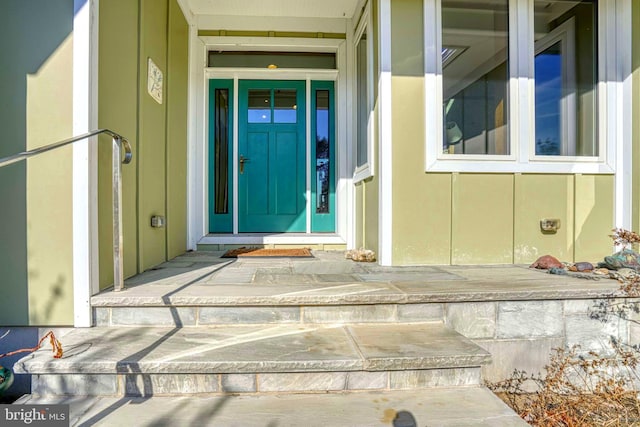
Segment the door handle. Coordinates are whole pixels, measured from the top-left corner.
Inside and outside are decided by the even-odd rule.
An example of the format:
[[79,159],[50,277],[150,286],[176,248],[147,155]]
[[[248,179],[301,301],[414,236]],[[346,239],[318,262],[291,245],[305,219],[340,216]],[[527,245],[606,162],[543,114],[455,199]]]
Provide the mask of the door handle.
[[245,162],[249,161],[251,159],[246,158],[242,155],[240,155],[239,162],[239,168],[240,174],[243,174],[244,172],[244,166]]

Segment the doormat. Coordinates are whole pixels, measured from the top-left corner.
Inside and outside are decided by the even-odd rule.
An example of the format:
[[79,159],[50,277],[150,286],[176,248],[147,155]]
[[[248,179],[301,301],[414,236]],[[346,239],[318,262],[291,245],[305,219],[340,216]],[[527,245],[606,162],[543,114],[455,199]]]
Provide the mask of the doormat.
[[234,249],[225,252],[222,256],[222,258],[237,258],[270,257],[313,257],[313,256],[309,248],[283,249],[250,248],[245,247]]

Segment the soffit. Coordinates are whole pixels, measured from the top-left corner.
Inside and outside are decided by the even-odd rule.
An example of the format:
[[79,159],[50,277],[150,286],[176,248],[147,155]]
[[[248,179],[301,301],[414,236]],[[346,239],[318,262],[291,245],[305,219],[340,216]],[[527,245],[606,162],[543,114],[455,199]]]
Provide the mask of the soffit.
[[188,0],[189,8],[194,15],[245,16],[290,17],[333,18],[349,18],[353,16],[358,0],[284,0]]

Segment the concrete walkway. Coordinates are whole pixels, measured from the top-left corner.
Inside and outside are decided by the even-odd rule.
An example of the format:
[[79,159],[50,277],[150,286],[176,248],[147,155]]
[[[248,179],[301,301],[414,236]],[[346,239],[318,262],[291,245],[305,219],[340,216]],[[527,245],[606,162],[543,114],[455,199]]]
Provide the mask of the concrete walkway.
[[228,395],[217,397],[176,397],[124,398],[92,397],[23,398],[17,403],[30,404],[70,404],[71,412],[70,426],[196,427],[201,426],[234,427],[362,427],[391,426],[399,411],[409,411],[415,419],[417,427],[458,426],[496,427],[507,426],[527,426],[525,422],[489,391],[481,387],[456,387],[421,390],[340,394],[318,394],[239,396]]

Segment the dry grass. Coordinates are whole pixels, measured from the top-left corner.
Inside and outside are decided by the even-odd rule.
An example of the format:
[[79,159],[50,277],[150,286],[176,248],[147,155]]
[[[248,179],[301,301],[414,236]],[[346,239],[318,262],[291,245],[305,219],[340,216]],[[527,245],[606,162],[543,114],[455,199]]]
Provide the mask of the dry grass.
[[[582,351],[579,347],[555,350],[543,374],[532,374],[516,370],[509,379],[487,385],[528,423],[535,426],[640,426],[640,378],[637,371],[640,366],[640,346],[620,342],[612,337],[610,349],[606,354]],[[604,322],[623,320],[629,322],[638,323],[636,314],[640,314],[640,276],[636,275],[621,281],[621,287],[614,297],[602,300],[595,304],[589,315],[592,319]],[[640,243],[640,235],[623,229],[615,229],[612,238],[616,243],[625,246]]]
[[[615,356],[601,357],[593,353],[581,354],[579,347],[568,349],[556,349],[549,364],[545,368],[546,373],[534,375],[521,371],[514,371],[511,377],[498,383],[488,384],[490,388],[528,423],[535,426],[623,426],[640,425],[640,401],[635,390],[638,379],[635,369],[638,363],[638,354],[635,350],[629,351],[618,345]],[[535,391],[530,392],[532,384]]]
[[625,247],[629,247],[634,244],[640,243],[640,236],[635,232],[619,228],[618,228],[612,230],[613,234],[609,236],[614,240],[615,245],[620,245]]

